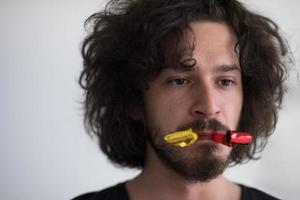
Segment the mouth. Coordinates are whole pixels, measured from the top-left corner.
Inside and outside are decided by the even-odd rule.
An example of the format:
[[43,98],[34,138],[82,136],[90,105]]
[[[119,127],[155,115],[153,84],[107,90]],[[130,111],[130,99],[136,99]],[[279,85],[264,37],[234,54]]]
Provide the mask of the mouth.
[[204,133],[202,131],[199,135],[198,133],[199,141],[206,140],[212,140],[212,133],[206,133],[208,132]]
[[227,133],[223,131],[217,131],[211,130],[205,129],[207,130],[193,130],[198,136],[200,141],[201,140],[213,140],[214,137],[212,137],[216,134],[219,134],[224,135]]
[[250,133],[241,132],[235,131],[228,131],[226,132],[222,131],[218,132],[210,130],[201,130],[203,131],[192,130],[190,127],[188,130],[180,131],[173,132],[168,134],[164,137],[164,140],[168,143],[172,144],[179,147],[185,147],[189,146],[198,141],[208,140],[212,141],[216,143],[220,143],[231,147],[236,145],[237,144],[248,144],[252,142],[252,137]]
[[192,130],[190,127],[189,129],[181,131],[172,132],[168,134],[164,137],[164,140],[168,143],[172,144],[179,147],[186,147],[191,145],[195,143],[195,142],[208,141],[208,140],[213,141],[214,138],[213,137],[215,133],[211,130],[200,130],[202,131],[196,130]]

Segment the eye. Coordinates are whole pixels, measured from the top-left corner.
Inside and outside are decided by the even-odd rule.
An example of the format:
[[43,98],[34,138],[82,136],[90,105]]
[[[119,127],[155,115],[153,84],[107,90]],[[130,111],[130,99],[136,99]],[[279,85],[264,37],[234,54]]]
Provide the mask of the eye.
[[174,78],[169,80],[168,79],[168,83],[174,85],[183,85],[191,83],[190,82],[190,81],[184,78]]
[[221,79],[223,80],[219,80],[218,83],[220,86],[227,87],[231,86],[233,83],[234,85],[234,81],[233,81],[229,79]]

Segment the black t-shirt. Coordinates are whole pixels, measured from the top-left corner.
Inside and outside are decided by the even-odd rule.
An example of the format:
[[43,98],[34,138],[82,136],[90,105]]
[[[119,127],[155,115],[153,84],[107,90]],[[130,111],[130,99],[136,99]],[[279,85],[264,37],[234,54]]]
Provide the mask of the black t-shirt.
[[[71,200],[129,200],[129,198],[125,185],[125,181],[124,183],[120,183],[116,185],[97,192],[93,192],[81,195]],[[242,195],[241,200],[279,200],[279,199],[272,196],[254,188],[249,187],[242,185],[240,185]]]

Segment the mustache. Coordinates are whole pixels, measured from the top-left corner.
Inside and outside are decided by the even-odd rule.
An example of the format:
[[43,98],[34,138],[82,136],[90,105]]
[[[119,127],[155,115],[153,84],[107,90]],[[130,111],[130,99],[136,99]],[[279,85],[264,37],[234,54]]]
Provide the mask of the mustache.
[[222,131],[226,131],[230,130],[227,126],[223,124],[219,121],[215,119],[199,119],[192,122],[185,124],[181,126],[179,126],[177,131],[183,131],[187,129],[191,128],[194,130],[200,131],[203,130],[207,129],[211,130],[215,132]]

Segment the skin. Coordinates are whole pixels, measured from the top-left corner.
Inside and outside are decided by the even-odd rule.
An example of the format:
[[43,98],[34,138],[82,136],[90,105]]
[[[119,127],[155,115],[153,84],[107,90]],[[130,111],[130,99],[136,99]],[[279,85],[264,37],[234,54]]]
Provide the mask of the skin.
[[[174,69],[166,69],[161,72],[156,79],[149,83],[149,89],[145,91],[144,95],[146,119],[149,130],[160,130],[160,132],[166,134],[175,130],[179,126],[200,118],[205,119],[212,118],[217,119],[232,130],[236,128],[239,121],[243,100],[241,73],[237,55],[234,50],[236,42],[236,38],[233,32],[225,23],[203,21],[191,23],[190,26],[195,36],[194,40],[195,46],[192,57],[196,60],[196,65],[191,69],[176,70]],[[146,164],[140,175],[131,181],[128,182],[126,186],[131,199],[176,199],[201,199],[205,200],[224,199],[240,199],[240,188],[233,183],[227,180],[221,175],[214,179],[208,182],[189,182],[175,173],[172,169],[168,168],[157,156],[150,145],[147,146]],[[227,157],[232,149],[219,143],[220,147],[219,156]],[[204,130],[208,132],[211,130]]]

